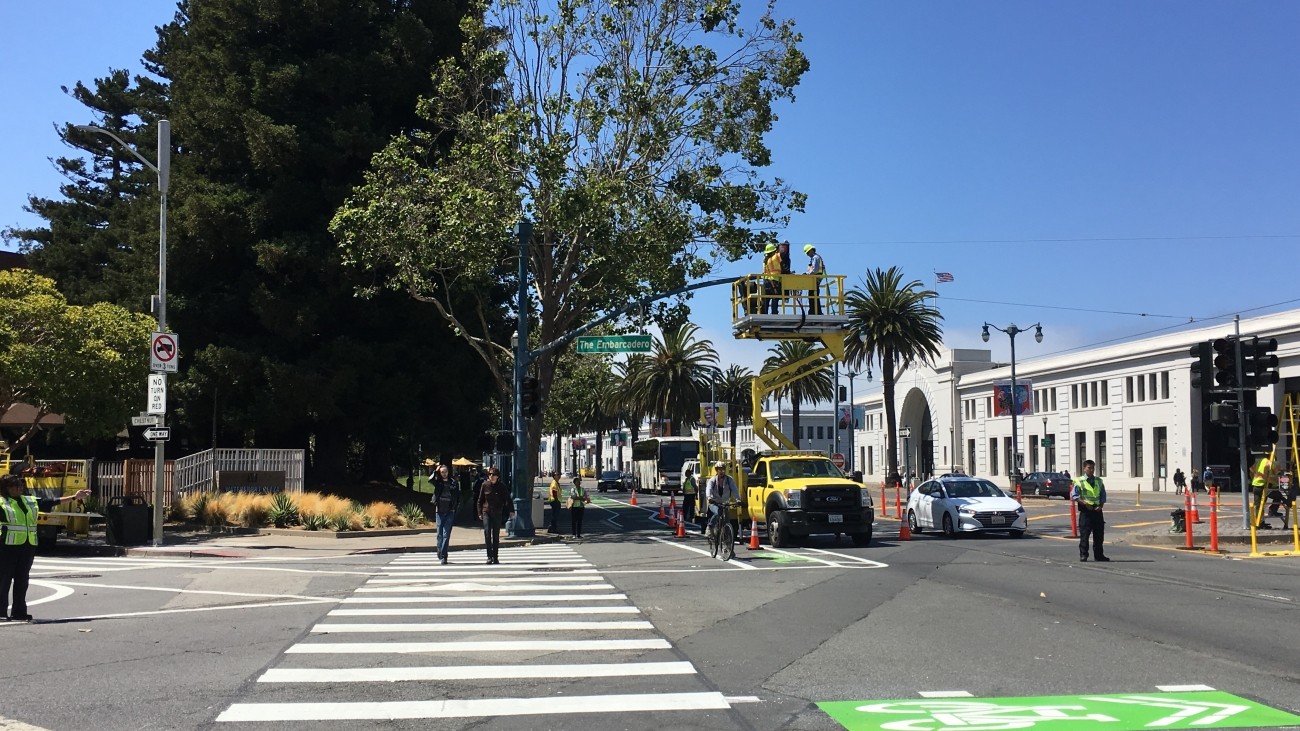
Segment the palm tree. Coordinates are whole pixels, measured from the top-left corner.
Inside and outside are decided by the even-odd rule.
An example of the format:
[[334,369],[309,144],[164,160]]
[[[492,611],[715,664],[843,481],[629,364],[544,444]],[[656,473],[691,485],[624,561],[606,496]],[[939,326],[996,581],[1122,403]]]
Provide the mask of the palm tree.
[[[774,392],[777,397],[788,396],[791,402],[793,441],[797,449],[800,441],[800,405],[805,402],[815,403],[833,398],[833,385],[830,371],[823,366],[827,358],[820,358],[807,363],[796,371],[795,377]],[[765,359],[762,373],[768,373],[813,356],[818,349],[818,343],[800,340],[778,342],[771,350],[772,355]]]
[[609,369],[599,369],[586,384],[588,396],[581,404],[577,417],[580,430],[584,432],[594,431],[596,436],[595,452],[597,477],[603,468],[603,435],[608,431],[615,429],[619,425],[618,404],[616,393],[617,384],[615,375]]
[[628,394],[633,402],[645,407],[645,412],[654,418],[671,420],[674,433],[684,426],[698,424],[699,404],[708,397],[712,373],[717,369],[718,357],[710,342],[694,339],[699,327],[689,324],[684,325],[663,331],[661,339],[654,339],[650,353],[630,379]]
[[615,371],[618,381],[613,395],[620,405],[617,410],[630,432],[630,442],[635,443],[639,438],[639,431],[641,423],[648,411],[647,405],[639,401],[633,385],[636,375],[648,367],[649,356],[642,354],[633,354],[628,357],[626,361],[615,364]]
[[939,347],[942,341],[941,313],[926,302],[937,294],[925,289],[918,279],[903,285],[903,272],[896,266],[884,271],[878,268],[868,272],[864,289],[853,288],[845,294],[846,309],[849,319],[849,334],[845,350],[845,363],[854,368],[878,362],[882,376],[884,405],[887,427],[888,478],[892,483],[901,480],[898,470],[897,427],[894,405],[896,373],[916,362],[929,363],[939,356]]
[[737,442],[737,432],[742,414],[749,414],[751,410],[753,373],[749,369],[732,363],[720,376],[717,386],[717,397],[720,402],[727,404],[730,424],[730,443],[734,446]]

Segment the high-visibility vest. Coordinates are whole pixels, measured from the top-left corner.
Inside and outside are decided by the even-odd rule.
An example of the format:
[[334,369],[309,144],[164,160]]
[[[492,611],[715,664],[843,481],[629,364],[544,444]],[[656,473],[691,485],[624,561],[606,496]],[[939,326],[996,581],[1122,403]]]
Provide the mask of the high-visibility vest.
[[694,495],[696,492],[696,481],[694,476],[683,478],[683,493],[689,495]]
[[1255,471],[1251,481],[1252,487],[1264,487],[1267,483],[1267,472],[1272,466],[1271,460],[1266,456],[1260,459],[1255,468]]
[[[16,499],[5,497],[0,497],[0,519],[4,534],[3,545],[10,546],[17,546],[29,544],[35,546],[37,542],[37,525],[39,505],[34,497],[24,495]],[[25,513],[18,501],[22,501],[28,506]]]
[[775,276],[765,276],[767,280],[777,281],[781,272],[781,258],[779,252],[774,252],[766,256],[764,263],[764,275],[777,275]]
[[578,508],[585,507],[585,503],[589,500],[584,488],[579,485],[573,485],[571,489],[570,496],[573,502],[573,507]]
[[561,489],[558,480],[552,479],[549,488],[549,492],[548,499],[554,502],[559,502],[561,499]]
[[1094,476],[1092,479],[1096,484],[1090,484],[1089,478],[1085,475],[1074,480],[1074,484],[1079,494],[1081,501],[1090,505],[1095,506],[1099,505],[1100,501],[1100,494],[1102,483],[1101,479]]

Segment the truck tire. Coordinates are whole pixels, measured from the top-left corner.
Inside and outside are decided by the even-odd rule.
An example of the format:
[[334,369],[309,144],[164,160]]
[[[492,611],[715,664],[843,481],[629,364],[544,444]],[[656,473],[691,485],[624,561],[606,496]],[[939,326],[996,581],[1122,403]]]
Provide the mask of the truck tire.
[[869,545],[872,537],[872,528],[868,527],[866,531],[851,534],[851,538],[854,546],[861,547]]
[[784,511],[777,510],[768,514],[766,524],[770,544],[774,548],[784,548],[791,546],[791,538],[790,531],[786,516]]

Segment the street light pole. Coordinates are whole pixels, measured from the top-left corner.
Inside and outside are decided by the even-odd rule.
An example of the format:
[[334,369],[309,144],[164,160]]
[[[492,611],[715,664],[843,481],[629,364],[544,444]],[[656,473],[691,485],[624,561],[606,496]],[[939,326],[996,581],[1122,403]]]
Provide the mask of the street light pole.
[[[159,332],[166,332],[167,232],[167,205],[170,175],[170,121],[161,119],[158,124],[156,165],[150,162],[119,137],[108,130],[90,125],[74,125],[74,129],[101,134],[110,138],[157,175],[160,197],[159,229],[158,284],[156,315]],[[161,546],[163,529],[163,490],[164,482],[165,442],[160,440],[155,443],[154,471],[153,546]],[[157,426],[166,426],[166,413],[159,415]],[[166,372],[158,373],[162,379],[165,394]]]
[[[984,322],[982,333],[982,340],[987,343],[990,336],[989,331],[990,327],[1008,335],[1010,340],[1011,366],[1011,404],[1012,450],[1010,470],[1011,478],[1011,485],[1019,499],[1019,466],[1017,457],[1019,456],[1018,427],[1019,408],[1016,381],[1016,368],[1015,339],[1016,335],[1027,330],[1017,327],[1013,322],[1006,329]],[[1035,329],[1035,341],[1041,343],[1043,338],[1041,323],[1036,323],[1030,327]]]

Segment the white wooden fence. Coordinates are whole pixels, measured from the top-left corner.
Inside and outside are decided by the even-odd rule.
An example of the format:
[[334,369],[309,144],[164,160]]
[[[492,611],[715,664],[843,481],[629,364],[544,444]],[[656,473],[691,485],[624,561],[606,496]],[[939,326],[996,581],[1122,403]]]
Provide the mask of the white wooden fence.
[[[304,450],[244,449],[216,449],[201,452],[164,463],[164,508],[169,507],[176,490],[182,494],[195,490],[216,490],[215,474],[220,471],[284,471],[286,492],[303,492]],[[110,498],[128,495],[138,495],[148,502],[153,502],[154,462],[150,459],[136,459],[119,462],[95,461],[92,487],[96,495],[106,504]]]

